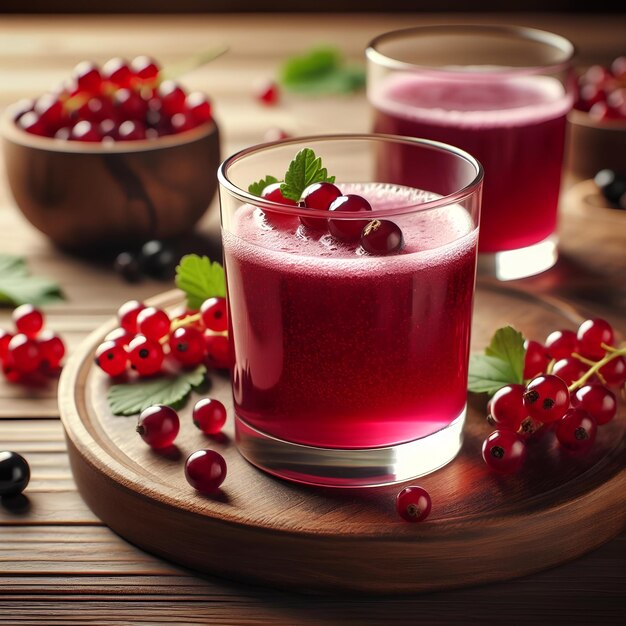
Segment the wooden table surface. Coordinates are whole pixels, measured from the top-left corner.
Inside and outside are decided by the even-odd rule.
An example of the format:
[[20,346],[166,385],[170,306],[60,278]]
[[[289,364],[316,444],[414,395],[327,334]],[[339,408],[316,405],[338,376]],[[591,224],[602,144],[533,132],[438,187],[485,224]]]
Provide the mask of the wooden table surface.
[[[17,511],[0,507],[0,624],[93,624],[166,623],[247,624],[343,624],[464,623],[478,619],[493,623],[623,623],[626,618],[626,532],[584,557],[536,575],[482,587],[395,598],[319,596],[300,595],[199,576],[147,554],[124,541],[102,524],[83,503],[71,477],[53,384],[44,389],[23,388],[0,380],[0,449],[11,449],[26,455],[32,467],[27,510]],[[210,93],[223,134],[223,155],[263,139],[266,129],[277,126],[292,134],[339,131],[367,131],[369,124],[368,108],[363,95],[329,98],[284,97],[278,107],[262,108],[250,94],[254,81],[274,76],[283,58],[318,43],[333,42],[352,60],[361,61],[366,43],[374,34],[406,25],[443,22],[511,22],[548,29],[569,37],[577,46],[579,64],[606,62],[623,53],[626,18],[622,15],[426,15],[277,16],[19,17],[0,16],[0,106],[39,94],[63,80],[75,63],[86,58],[101,62],[112,56],[150,54],[168,64],[215,45],[228,44],[231,52],[212,64],[187,75],[184,85]],[[581,199],[593,188],[566,178],[561,217],[561,259],[555,268],[542,276],[518,282],[518,287],[548,296],[555,295],[623,326],[626,309],[626,214],[591,207]],[[62,334],[71,351],[86,335],[110,317],[121,303],[130,298],[148,298],[172,286],[149,280],[137,285],[125,285],[105,264],[66,255],[55,248],[20,216],[3,177],[0,181],[0,252],[27,256],[31,272],[58,280],[68,300],[47,308],[48,326]],[[217,212],[215,203],[198,229],[201,237],[188,245],[198,250],[213,249],[217,238]],[[9,327],[10,310],[0,310],[0,327]]]

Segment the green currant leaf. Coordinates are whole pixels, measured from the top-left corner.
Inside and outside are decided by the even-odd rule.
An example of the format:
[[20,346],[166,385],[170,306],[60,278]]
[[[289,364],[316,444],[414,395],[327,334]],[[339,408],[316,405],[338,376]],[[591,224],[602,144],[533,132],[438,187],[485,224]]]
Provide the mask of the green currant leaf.
[[266,187],[270,185],[278,182],[278,179],[268,174],[266,177],[260,180],[249,185],[248,189],[249,193],[260,197],[263,191]]
[[177,375],[165,375],[155,379],[145,380],[139,379],[135,382],[115,384],[110,387],[107,396],[110,409],[114,415],[126,416],[138,414],[146,408],[155,404],[161,404],[169,406],[175,409],[180,408],[184,404],[192,390],[202,385],[205,379],[206,368],[203,364],[193,370],[181,372]]
[[334,176],[329,177],[326,168],[322,167],[321,158],[316,156],[315,152],[309,148],[303,148],[296,155],[290,164],[283,183],[281,185],[281,192],[284,197],[298,202],[305,188],[311,184],[318,182],[328,182],[332,183],[336,180]]
[[0,306],[16,306],[26,303],[41,305],[61,300],[63,296],[58,284],[51,280],[44,278],[30,275],[24,258],[11,255],[0,254]]
[[176,269],[175,285],[185,293],[187,298],[187,307],[192,310],[197,310],[206,299],[213,297],[225,297],[226,293],[225,277],[223,268],[218,262],[212,262],[208,257],[191,254],[183,257]]
[[485,354],[471,354],[469,363],[468,390],[475,393],[486,393],[492,395],[503,386],[509,384],[523,384],[523,376],[525,353],[523,334],[510,326],[497,329],[490,343],[485,349]]

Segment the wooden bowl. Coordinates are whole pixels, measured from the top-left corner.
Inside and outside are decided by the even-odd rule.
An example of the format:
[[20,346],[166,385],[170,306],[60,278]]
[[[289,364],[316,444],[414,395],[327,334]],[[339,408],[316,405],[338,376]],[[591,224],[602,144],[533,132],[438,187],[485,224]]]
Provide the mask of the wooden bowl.
[[568,125],[569,129],[566,162],[567,169],[577,180],[593,178],[598,171],[608,168],[618,172],[626,173],[626,121],[619,120],[598,122],[582,111],[572,110],[568,116]]
[[86,143],[36,136],[23,131],[14,123],[15,110],[9,106],[0,119],[0,124],[8,181],[18,207],[29,221],[61,247],[75,250],[116,249],[136,246],[150,239],[175,237],[191,230],[208,208],[217,188],[216,171],[220,161],[218,128],[212,121],[189,131],[152,140],[130,141],[110,143]]

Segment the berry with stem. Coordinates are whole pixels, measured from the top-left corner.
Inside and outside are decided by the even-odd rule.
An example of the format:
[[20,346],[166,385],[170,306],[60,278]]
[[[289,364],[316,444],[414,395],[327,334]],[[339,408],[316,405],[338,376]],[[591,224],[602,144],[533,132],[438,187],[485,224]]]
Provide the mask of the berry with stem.
[[401,490],[396,497],[396,509],[399,515],[407,522],[419,522],[423,521],[429,516],[432,506],[432,501],[428,492],[422,486],[408,486]]
[[616,397],[611,390],[600,384],[587,384],[575,391],[572,397],[572,402],[574,406],[583,409],[593,417],[598,425],[604,425],[613,419],[617,411],[617,402]]
[[154,306],[150,306],[140,311],[137,317],[137,328],[139,333],[152,340],[157,341],[168,335],[170,328],[170,320],[166,312]]
[[529,415],[544,423],[550,423],[559,419],[564,415],[570,404],[570,394],[567,386],[565,382],[557,376],[548,374],[536,376],[529,382],[524,393],[524,403]]
[[573,353],[578,351],[579,347],[577,336],[574,331],[564,329],[555,331],[549,334],[545,343],[545,350],[551,359],[557,360],[569,357]]
[[551,373],[562,379],[568,386],[580,378],[585,372],[584,366],[579,359],[572,356],[559,359],[553,366]]
[[612,346],[614,339],[614,333],[612,327],[606,320],[599,318],[595,318],[584,321],[580,326],[577,333],[580,354],[584,357],[595,360],[602,359],[605,355],[606,349],[602,346]]
[[172,445],[180,429],[180,424],[179,417],[176,411],[170,407],[165,405],[152,405],[143,410],[139,416],[136,431],[149,446],[156,449],[160,449],[168,447]]

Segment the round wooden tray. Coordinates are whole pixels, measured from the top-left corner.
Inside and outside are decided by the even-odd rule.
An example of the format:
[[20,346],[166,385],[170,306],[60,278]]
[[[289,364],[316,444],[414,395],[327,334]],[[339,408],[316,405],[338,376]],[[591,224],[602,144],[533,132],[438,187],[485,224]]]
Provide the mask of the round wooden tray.
[[[550,432],[530,447],[526,466],[515,476],[500,476],[489,472],[480,457],[481,443],[491,430],[485,420],[485,398],[471,397],[463,448],[452,464],[416,481],[429,491],[434,504],[430,518],[420,525],[403,522],[394,511],[398,486],[363,489],[312,488],[275,479],[248,464],[235,449],[232,427],[232,405],[228,379],[214,374],[209,394],[225,402],[230,416],[222,438],[208,438],[192,425],[190,415],[194,397],[181,412],[181,429],[174,453],[160,454],[149,449],[135,433],[136,418],[112,416],[106,402],[107,377],[93,365],[93,353],[101,338],[116,325],[113,321],[91,335],[67,363],[60,384],[60,406],[74,478],[84,499],[100,519],[129,541],[167,559],[206,573],[305,591],[346,591],[394,593],[448,588],[521,576],[572,559],[617,535],[626,525],[624,494],[626,487],[626,422],[623,402],[618,417],[601,428],[591,453],[579,459],[562,453]],[[498,326],[513,324],[528,337],[541,340],[554,328],[574,327],[582,320],[576,311],[563,302],[535,298],[507,287],[483,285],[477,289],[473,338],[473,349],[482,349]],[[183,461],[190,452],[207,446],[218,450],[228,462],[228,475],[217,497],[199,496],[184,480]],[[172,290],[153,302],[161,307],[179,306],[181,294]]]

